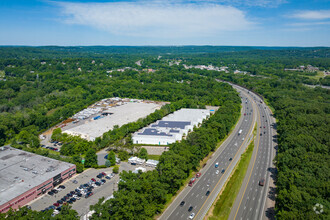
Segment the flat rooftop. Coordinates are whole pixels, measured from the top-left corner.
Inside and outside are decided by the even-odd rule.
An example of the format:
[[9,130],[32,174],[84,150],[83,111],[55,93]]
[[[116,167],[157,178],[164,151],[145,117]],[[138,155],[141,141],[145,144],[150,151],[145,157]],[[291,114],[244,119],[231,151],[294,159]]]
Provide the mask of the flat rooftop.
[[50,179],[73,166],[73,164],[68,163],[45,157],[11,147],[8,145],[0,147],[0,205],[1,205],[9,201],[31,189],[37,186]]
[[135,102],[127,102],[122,105],[110,108],[106,111],[112,114],[96,120],[92,119],[86,120],[85,124],[79,125],[75,127],[67,129],[62,128],[63,132],[75,135],[84,134],[88,135],[90,138],[94,138],[102,136],[106,132],[112,129],[116,125],[121,126],[128,123],[136,121],[141,118],[143,118],[154,112],[156,110],[161,108],[162,104],[151,103]]

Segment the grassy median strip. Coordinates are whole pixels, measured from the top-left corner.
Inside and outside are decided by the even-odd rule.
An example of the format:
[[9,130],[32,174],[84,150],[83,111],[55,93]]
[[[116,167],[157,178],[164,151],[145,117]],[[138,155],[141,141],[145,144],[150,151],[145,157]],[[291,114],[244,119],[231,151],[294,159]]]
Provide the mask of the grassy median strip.
[[226,186],[219,199],[217,200],[213,210],[212,216],[211,216],[207,219],[211,220],[227,220],[229,216],[232,207],[235,201],[237,195],[240,189],[247,170],[253,151],[254,145],[254,141],[252,141],[245,152],[242,155],[238,165],[234,173],[231,177]]

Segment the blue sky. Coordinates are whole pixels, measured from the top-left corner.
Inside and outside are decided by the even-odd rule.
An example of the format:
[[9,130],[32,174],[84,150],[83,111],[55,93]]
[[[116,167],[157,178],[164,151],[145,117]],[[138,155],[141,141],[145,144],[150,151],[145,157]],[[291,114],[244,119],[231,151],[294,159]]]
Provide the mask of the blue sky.
[[0,0],[0,45],[29,45],[33,46],[46,45],[61,45],[65,46],[78,45],[221,45],[244,46],[330,46],[330,0],[197,0],[193,1],[185,0],[114,0],[110,1],[100,0],[64,0],[60,1],[54,0]]

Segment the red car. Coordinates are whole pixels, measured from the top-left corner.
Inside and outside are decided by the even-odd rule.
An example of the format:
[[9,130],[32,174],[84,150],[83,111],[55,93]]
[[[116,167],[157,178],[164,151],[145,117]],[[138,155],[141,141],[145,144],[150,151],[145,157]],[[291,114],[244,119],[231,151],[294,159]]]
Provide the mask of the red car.
[[53,205],[57,207],[61,204],[58,203],[54,203]]
[[193,184],[196,180],[196,178],[192,178],[189,183],[188,185],[190,186],[194,185]]
[[196,178],[199,178],[201,175],[201,173],[199,172],[197,173],[196,174]]
[[92,178],[91,180],[94,182],[96,182],[96,179]]
[[106,173],[104,172],[102,172],[103,176],[106,176]]

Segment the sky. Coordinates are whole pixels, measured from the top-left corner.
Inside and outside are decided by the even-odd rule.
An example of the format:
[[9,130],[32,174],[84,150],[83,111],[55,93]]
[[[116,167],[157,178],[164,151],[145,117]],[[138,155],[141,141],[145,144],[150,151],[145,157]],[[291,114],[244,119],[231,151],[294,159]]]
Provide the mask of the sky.
[[0,0],[0,45],[24,45],[33,46],[56,45],[63,46],[116,45],[166,45],[204,45],[237,46],[330,46],[330,0],[194,0],[87,0]]

